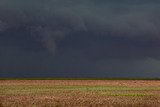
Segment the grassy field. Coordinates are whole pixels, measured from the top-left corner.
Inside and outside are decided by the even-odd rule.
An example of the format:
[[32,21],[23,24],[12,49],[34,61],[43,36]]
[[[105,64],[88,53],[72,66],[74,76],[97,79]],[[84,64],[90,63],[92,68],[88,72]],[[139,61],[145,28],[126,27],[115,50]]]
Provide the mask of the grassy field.
[[0,80],[0,107],[160,107],[160,81],[150,80]]

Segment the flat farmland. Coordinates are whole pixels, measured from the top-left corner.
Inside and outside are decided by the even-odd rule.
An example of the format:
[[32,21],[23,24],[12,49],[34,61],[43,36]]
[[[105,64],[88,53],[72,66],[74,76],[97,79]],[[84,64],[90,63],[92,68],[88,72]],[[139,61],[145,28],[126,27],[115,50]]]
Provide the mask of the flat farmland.
[[160,107],[160,81],[152,80],[0,80],[0,107]]

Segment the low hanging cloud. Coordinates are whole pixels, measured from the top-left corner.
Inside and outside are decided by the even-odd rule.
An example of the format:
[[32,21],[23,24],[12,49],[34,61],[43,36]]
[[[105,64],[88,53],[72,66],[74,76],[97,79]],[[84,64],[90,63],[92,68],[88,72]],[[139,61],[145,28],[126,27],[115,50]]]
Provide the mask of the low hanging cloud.
[[[61,44],[63,40],[64,41],[71,36],[73,36],[81,39],[80,45],[85,44],[87,45],[81,50],[79,54],[86,54],[85,56],[91,59],[104,59],[108,58],[115,59],[142,59],[151,58],[160,59],[160,14],[159,16],[160,8],[160,2],[156,0],[151,1],[147,0],[137,1],[138,0],[133,1],[123,0],[121,2],[117,0],[100,0],[102,1],[94,0],[66,0],[29,0],[28,1],[22,0],[0,0],[0,32],[2,35],[8,32],[14,32],[15,35],[18,31],[23,31],[30,35],[20,35],[23,36],[29,36],[33,37],[36,41],[40,42],[43,47],[54,55],[58,54],[57,50],[60,50],[57,44]],[[70,47],[74,49],[75,44],[70,43]]]

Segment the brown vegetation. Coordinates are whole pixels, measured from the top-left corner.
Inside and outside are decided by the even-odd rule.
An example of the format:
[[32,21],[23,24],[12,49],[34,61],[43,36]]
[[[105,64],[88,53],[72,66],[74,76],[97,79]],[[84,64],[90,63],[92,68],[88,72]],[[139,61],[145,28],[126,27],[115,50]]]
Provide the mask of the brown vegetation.
[[0,83],[0,107],[18,107],[54,107],[159,107],[160,105],[160,81],[156,81],[134,80],[1,80]]

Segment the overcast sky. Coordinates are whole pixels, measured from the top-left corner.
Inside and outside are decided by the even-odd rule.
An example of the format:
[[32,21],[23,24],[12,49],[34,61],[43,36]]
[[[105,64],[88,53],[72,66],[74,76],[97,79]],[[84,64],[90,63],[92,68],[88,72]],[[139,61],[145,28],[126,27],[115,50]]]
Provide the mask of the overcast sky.
[[151,77],[149,78],[160,77],[160,0],[0,0],[0,77]]

